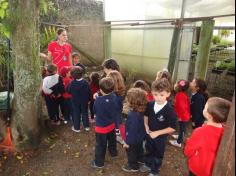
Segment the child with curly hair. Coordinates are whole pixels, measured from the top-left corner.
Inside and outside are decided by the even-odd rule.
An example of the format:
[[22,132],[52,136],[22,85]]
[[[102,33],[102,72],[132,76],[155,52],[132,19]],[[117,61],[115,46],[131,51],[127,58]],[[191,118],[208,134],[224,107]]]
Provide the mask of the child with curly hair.
[[145,91],[139,88],[131,88],[128,92],[126,97],[129,106],[129,110],[127,119],[126,124],[126,138],[125,142],[123,146],[125,148],[127,153],[128,163],[122,166],[122,170],[126,172],[138,172],[139,170],[139,162],[143,162],[144,153],[143,148],[143,141],[145,137],[144,117],[144,113],[147,104],[146,93]]

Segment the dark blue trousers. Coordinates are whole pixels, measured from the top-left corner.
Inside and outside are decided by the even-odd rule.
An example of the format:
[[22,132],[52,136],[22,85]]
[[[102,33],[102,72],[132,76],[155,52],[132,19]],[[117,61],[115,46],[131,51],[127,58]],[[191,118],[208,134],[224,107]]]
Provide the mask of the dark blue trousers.
[[108,147],[108,149],[111,156],[113,157],[117,156],[118,152],[117,151],[117,146],[115,130],[114,130],[109,133],[105,134],[96,133],[96,138],[95,155],[95,164],[100,167],[104,166],[104,163],[106,151],[107,145]]
[[167,137],[158,137],[154,139],[152,139],[148,136],[146,139],[146,145],[145,164],[149,167],[151,168],[151,173],[156,174],[158,174],[160,172],[160,168],[162,164],[162,161],[164,157],[165,147],[166,145]]
[[86,103],[76,104],[72,103],[72,115],[73,123],[75,130],[80,130],[80,125],[81,119],[82,117],[82,120],[84,128],[90,127],[89,126],[88,109],[88,103]]
[[177,122],[179,123],[179,137],[178,135],[177,143],[179,144],[183,143],[184,135],[186,132],[186,126],[187,122],[181,121]]
[[67,99],[64,99],[63,109],[64,115],[64,120],[69,121],[71,120],[72,112],[72,103],[70,98],[65,98]]
[[130,148],[126,149],[128,161],[128,165],[133,169],[139,169],[139,163],[137,162],[143,162],[144,158],[143,142],[139,142],[141,143],[133,144],[129,145],[129,147]]
[[58,118],[59,110],[59,104],[57,99],[53,98],[49,95],[46,95],[44,96],[45,100],[47,109],[48,115],[51,120],[56,121],[60,118]]

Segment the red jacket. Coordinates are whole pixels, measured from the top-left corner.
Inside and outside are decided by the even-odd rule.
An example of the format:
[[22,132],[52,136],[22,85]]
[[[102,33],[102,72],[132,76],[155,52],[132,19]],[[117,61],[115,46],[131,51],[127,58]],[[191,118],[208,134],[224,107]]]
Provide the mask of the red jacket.
[[63,79],[64,89],[65,87],[65,93],[63,95],[64,98],[67,99],[71,98],[71,94],[70,94],[66,91],[69,84],[72,80],[71,78],[65,77]]
[[178,92],[175,97],[174,104],[174,109],[180,121],[185,121],[185,122],[189,121],[190,117],[190,101],[188,95],[184,92]]
[[184,152],[188,159],[188,164],[189,170],[197,176],[212,176],[212,174],[214,163],[217,153],[220,142],[224,131],[224,127],[220,128],[209,125],[202,125],[204,126],[198,128],[194,130],[190,138],[187,140]]

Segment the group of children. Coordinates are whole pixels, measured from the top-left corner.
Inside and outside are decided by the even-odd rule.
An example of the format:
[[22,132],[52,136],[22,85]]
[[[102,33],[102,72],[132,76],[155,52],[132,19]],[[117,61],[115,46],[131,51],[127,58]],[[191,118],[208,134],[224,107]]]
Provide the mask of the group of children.
[[[150,176],[159,176],[168,137],[171,133],[176,140],[168,141],[173,145],[179,147],[183,145],[187,122],[192,118],[193,133],[186,143],[184,152],[188,159],[190,175],[203,176],[211,176],[217,151],[223,132],[224,127],[231,103],[221,98],[208,98],[206,91],[206,84],[203,80],[195,78],[190,83],[186,80],[179,80],[172,89],[171,76],[167,70],[163,70],[158,73],[155,80],[150,87],[144,80],[137,80],[127,92],[126,89],[124,78],[120,72],[118,63],[113,59],[106,59],[103,64],[104,72],[103,76],[95,72],[91,73],[89,83],[82,77],[86,70],[80,66],[74,66],[71,68],[62,68],[58,72],[55,65],[47,65],[47,75],[43,80],[42,88],[44,95],[48,111],[48,115],[54,124],[58,124],[59,118],[59,106],[60,106],[66,122],[72,118],[73,125],[72,130],[76,132],[80,132],[80,121],[82,120],[85,131],[90,131],[89,125],[88,110],[90,108],[91,119],[96,119],[95,132],[96,136],[95,157],[91,164],[93,168],[103,168],[107,146],[111,157],[115,157],[118,155],[117,146],[117,137],[120,136],[122,123],[122,114],[126,113],[125,134],[122,138],[123,147],[126,149],[128,163],[122,166],[122,170],[126,172],[148,172]],[[177,118],[179,126],[179,135],[173,135],[176,129]],[[190,99],[187,92],[190,87],[191,93]]]

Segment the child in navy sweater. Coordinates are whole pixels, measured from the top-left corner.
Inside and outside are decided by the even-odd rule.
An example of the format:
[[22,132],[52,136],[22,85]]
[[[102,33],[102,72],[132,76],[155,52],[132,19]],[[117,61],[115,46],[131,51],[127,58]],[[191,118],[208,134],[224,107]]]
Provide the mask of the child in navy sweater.
[[143,148],[143,141],[145,137],[144,118],[144,112],[146,109],[147,101],[146,96],[146,92],[143,90],[139,88],[132,88],[128,91],[127,96],[127,100],[129,107],[128,117],[126,123],[126,138],[125,143],[123,146],[126,150],[127,154],[128,162],[127,164],[122,166],[122,170],[126,172],[138,172],[139,170],[139,162],[143,162],[144,153]]
[[197,128],[202,126],[205,120],[204,116],[203,115],[203,110],[206,102],[208,98],[208,94],[206,92],[207,86],[204,80],[198,79],[199,78],[194,78],[190,84],[190,89],[192,93],[190,105],[190,107],[192,118],[192,125],[193,129]]
[[96,117],[96,125],[95,130],[96,136],[95,157],[91,164],[91,167],[96,168],[102,168],[104,167],[104,163],[107,145],[109,151],[111,155],[111,157],[116,157],[117,155],[116,137],[115,130],[115,121],[117,114],[118,116],[119,108],[117,102],[117,98],[115,94],[113,93],[114,87],[114,81],[110,78],[107,77],[100,80],[99,85],[102,96],[97,97],[94,103],[94,110]]
[[55,64],[51,64],[47,66],[47,75],[43,80],[42,89],[46,103],[46,105],[49,117],[51,120],[52,124],[58,125],[60,124],[59,115],[59,102],[60,102],[62,98],[62,94],[64,93],[64,87],[62,77],[60,77],[57,73],[57,67]]
[[89,131],[90,130],[89,126],[88,109],[88,104],[90,100],[91,96],[91,93],[88,82],[82,78],[83,73],[83,69],[82,68],[78,66],[74,66],[71,70],[71,75],[73,79],[67,88],[67,92],[71,94],[72,96],[71,100],[72,104],[72,115],[73,123],[72,130],[76,132],[80,132],[80,128],[81,116],[82,116],[83,125],[85,129],[85,131]]
[[167,100],[171,93],[171,86],[169,82],[166,78],[162,78],[153,82],[151,87],[152,91],[155,101],[148,103],[147,108],[145,113],[144,122],[147,135],[146,142],[146,149],[147,153],[145,155],[145,164],[140,169],[141,172],[150,172],[149,176],[159,176],[160,169],[164,155],[167,138],[168,134],[173,133],[176,127],[176,115],[171,105]]

